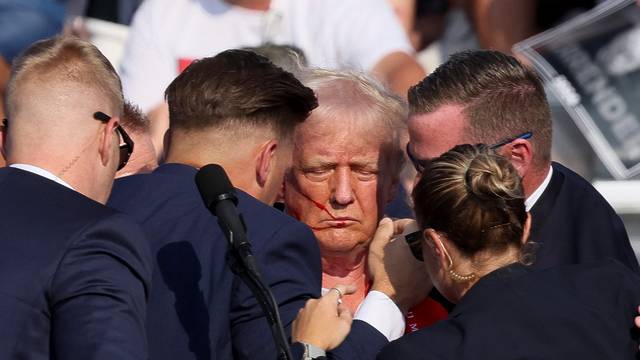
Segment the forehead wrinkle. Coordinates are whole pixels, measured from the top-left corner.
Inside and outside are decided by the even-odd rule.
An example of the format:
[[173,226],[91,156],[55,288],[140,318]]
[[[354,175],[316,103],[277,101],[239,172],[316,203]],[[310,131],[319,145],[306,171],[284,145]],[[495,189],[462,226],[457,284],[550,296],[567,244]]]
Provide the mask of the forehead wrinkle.
[[393,141],[393,131],[380,126],[369,126],[368,122],[361,119],[354,119],[350,117],[336,119],[323,119],[314,121],[314,119],[301,125],[296,131],[294,141],[298,149],[303,149],[307,147],[309,143],[320,142],[326,145],[322,148],[329,148],[333,150],[348,149],[353,147],[357,140],[364,139],[363,145],[369,145],[374,144],[380,147]]

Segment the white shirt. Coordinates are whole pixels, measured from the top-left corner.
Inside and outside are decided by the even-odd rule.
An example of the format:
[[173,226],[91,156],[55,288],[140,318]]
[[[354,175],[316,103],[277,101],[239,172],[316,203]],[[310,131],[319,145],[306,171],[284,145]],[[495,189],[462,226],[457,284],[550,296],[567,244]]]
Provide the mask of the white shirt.
[[[366,322],[380,332],[390,341],[392,341],[402,336],[405,328],[405,322],[404,315],[390,298],[384,293],[377,291],[370,291],[365,298],[360,304],[356,310],[354,318]],[[322,288],[321,295],[323,296],[331,289]]]
[[48,179],[58,183],[72,190],[76,190],[61,178],[46,170],[39,167],[33,165],[17,163],[19,164],[14,164],[8,166],[19,169],[30,172]]
[[369,71],[385,56],[397,51],[412,53],[412,48],[400,23],[387,0],[272,0],[269,11],[257,11],[231,5],[221,0],[145,0],[133,19],[121,68],[121,74],[125,96],[147,112],[162,102],[164,90],[179,73],[181,60],[191,60],[214,55],[228,49],[260,45],[268,42],[278,44],[298,46],[304,53],[310,66],[337,69],[352,69]]
[[553,173],[553,169],[550,165],[548,173],[544,180],[538,187],[525,201],[525,208],[528,213],[531,209],[539,199],[548,186],[550,182]]
[[360,305],[355,314],[354,319],[365,321],[381,333],[390,341],[398,339],[404,334],[405,326],[405,319],[403,314],[394,302],[384,293],[377,291],[370,291]]

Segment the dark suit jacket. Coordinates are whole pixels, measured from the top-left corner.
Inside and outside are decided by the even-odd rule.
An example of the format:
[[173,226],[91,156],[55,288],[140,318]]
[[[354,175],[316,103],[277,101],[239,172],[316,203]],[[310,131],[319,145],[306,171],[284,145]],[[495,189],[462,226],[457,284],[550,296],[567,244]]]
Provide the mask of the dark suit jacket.
[[638,273],[640,269],[636,258],[629,241],[623,222],[607,202],[588,182],[572,171],[557,163],[553,163],[553,175],[548,186],[531,210],[532,218],[532,227],[529,241],[537,243],[539,247],[535,253],[536,257],[534,268],[543,269],[558,265],[583,263],[612,258],[616,259]]
[[[131,176],[116,181],[109,205],[129,214],[142,224],[150,243],[155,258],[152,289],[148,306],[147,325],[151,360],[222,359],[276,359],[275,348],[266,319],[250,291],[229,269],[226,259],[228,244],[219,227],[216,219],[205,207],[194,182],[196,168],[179,164],[165,164],[151,174]],[[244,216],[253,250],[264,279],[270,286],[279,305],[281,317],[287,329],[307,299],[319,296],[321,285],[321,265],[318,245],[310,229],[294,219],[238,190],[239,201],[238,210]]]
[[149,249],[140,229],[112,210],[44,177],[14,168],[1,168],[0,173],[0,359],[147,359],[144,323],[146,295],[151,277]]
[[638,351],[638,333],[633,323],[640,300],[640,278],[618,262],[612,260],[598,263],[567,266],[538,271],[532,271],[521,265],[511,265],[496,271],[482,278],[466,294],[447,319],[425,329],[406,335],[385,347],[377,358],[381,360],[392,359],[489,359],[493,360],[510,359],[635,359]]

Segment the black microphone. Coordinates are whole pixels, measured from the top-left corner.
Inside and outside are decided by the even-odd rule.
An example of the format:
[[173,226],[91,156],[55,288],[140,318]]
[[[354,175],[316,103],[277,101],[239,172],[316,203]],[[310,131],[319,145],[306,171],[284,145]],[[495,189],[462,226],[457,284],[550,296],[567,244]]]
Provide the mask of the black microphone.
[[[238,213],[236,207],[238,200],[235,190],[226,173],[220,165],[216,164],[210,164],[201,168],[196,175],[195,179],[197,187],[204,202],[206,207],[217,217],[221,226],[231,245],[245,261],[251,255],[251,245],[246,235],[246,227],[242,218]],[[253,270],[258,270],[251,263]]]
[[271,329],[281,359],[293,360],[289,347],[288,341],[283,328],[277,304],[269,288],[262,279],[256,262],[251,251],[251,245],[246,234],[246,227],[241,215],[237,211],[238,199],[234,188],[222,166],[215,164],[210,164],[201,168],[196,175],[195,182],[206,207],[218,218],[218,222],[225,235],[230,242],[231,270],[241,278],[253,293],[264,312]]

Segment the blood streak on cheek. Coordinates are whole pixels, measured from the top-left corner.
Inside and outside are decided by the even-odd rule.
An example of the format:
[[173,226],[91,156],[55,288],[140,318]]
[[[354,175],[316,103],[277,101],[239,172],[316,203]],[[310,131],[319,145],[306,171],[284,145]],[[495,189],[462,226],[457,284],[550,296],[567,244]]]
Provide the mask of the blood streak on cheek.
[[[303,196],[311,202],[319,209],[327,214],[332,218],[330,219],[336,220],[336,217],[322,204],[316,201],[311,198],[306,194],[300,192]],[[323,230],[331,228],[342,228],[346,227],[346,223],[344,222],[337,222],[334,226],[318,227],[310,227],[314,230]]]

